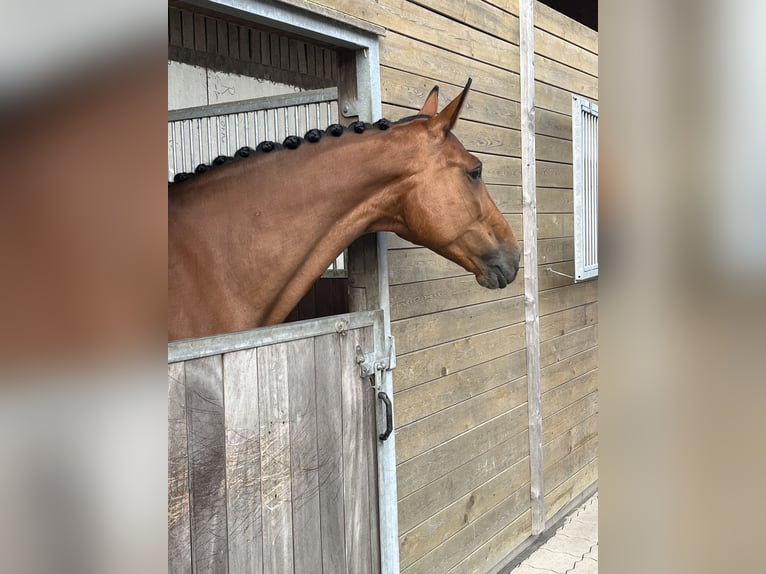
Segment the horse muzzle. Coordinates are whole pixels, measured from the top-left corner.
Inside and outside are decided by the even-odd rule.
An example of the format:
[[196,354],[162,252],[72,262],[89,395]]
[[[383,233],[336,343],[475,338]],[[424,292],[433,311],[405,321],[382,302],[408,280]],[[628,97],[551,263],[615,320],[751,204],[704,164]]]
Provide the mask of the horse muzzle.
[[520,253],[517,248],[512,254],[502,251],[496,251],[482,258],[480,268],[480,272],[476,276],[477,282],[485,288],[494,289],[502,289],[514,281],[518,273],[520,257]]

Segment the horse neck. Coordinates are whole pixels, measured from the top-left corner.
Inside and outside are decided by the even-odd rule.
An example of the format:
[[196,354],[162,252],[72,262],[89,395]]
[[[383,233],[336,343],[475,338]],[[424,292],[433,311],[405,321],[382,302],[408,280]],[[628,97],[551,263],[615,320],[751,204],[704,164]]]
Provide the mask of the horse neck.
[[[316,144],[304,143],[298,150],[285,150],[240,161],[210,171],[182,192],[170,208],[173,250],[194,251],[194,273],[209,295],[212,289],[226,289],[219,299],[244,302],[258,300],[259,307],[250,309],[232,325],[237,328],[280,322],[340,252],[359,236],[368,232],[395,228],[401,203],[399,196],[412,168],[415,145],[405,126],[395,126],[385,132],[369,131],[362,134],[346,133],[337,139],[327,136]],[[184,242],[184,237],[195,237],[194,243]],[[232,277],[237,281],[220,281],[223,276]]]
[[[257,182],[255,194],[262,200],[255,202],[244,198],[235,205],[248,205],[262,213],[265,207],[274,216],[289,222],[292,229],[315,229],[323,235],[337,236],[340,249],[363,233],[389,228],[391,219],[398,219],[401,205],[399,198],[399,182],[406,179],[413,165],[412,152],[405,149],[407,138],[397,127],[385,132],[376,132],[361,134],[347,133],[337,139],[327,137],[317,144],[305,144],[296,151],[285,150],[264,158],[264,164],[242,162],[242,181]],[[254,192],[251,185],[245,183],[239,191],[252,199]],[[263,193],[269,189],[278,189],[273,193]]]

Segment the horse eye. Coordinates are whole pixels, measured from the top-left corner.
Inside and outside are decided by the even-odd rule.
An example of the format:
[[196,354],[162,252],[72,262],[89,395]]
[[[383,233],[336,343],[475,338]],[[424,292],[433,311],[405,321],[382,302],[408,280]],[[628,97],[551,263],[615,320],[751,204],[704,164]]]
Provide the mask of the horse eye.
[[477,180],[481,179],[482,173],[482,169],[483,168],[479,167],[468,172],[469,177],[474,180],[479,181]]

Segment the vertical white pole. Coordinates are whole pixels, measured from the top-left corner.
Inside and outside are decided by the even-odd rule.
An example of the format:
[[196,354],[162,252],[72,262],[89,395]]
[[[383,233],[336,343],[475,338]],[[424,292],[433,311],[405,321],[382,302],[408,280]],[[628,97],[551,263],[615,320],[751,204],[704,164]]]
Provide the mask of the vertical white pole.
[[[378,441],[378,480],[381,574],[399,574],[398,506],[396,474],[395,433],[392,433],[386,441]],[[379,50],[377,42],[371,42],[367,49],[357,53],[357,65],[358,99],[360,105],[359,116],[361,121],[374,122],[382,116],[381,96]],[[385,233],[377,233],[378,288],[379,305],[383,312],[383,343],[387,342],[391,334],[387,243]],[[382,373],[381,388],[393,402],[393,388],[392,371]]]
[[545,528],[544,495],[542,449],[542,434],[538,292],[538,279],[536,193],[535,126],[534,23],[534,0],[520,0],[520,65],[521,107],[522,177],[525,301],[529,431],[532,534],[539,535]]

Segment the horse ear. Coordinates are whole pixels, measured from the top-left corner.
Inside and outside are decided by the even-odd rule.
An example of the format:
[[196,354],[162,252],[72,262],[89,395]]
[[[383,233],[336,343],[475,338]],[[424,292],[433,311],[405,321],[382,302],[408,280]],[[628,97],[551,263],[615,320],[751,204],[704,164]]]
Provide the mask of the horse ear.
[[418,113],[418,115],[422,115],[433,116],[437,113],[438,107],[438,102],[439,86],[435,85],[430,92],[426,99],[426,100],[421,109]]
[[432,117],[429,121],[432,125],[433,130],[444,135],[452,129],[458,118],[462,107],[472,82],[472,78],[469,78],[461,94],[454,99],[439,113]]

